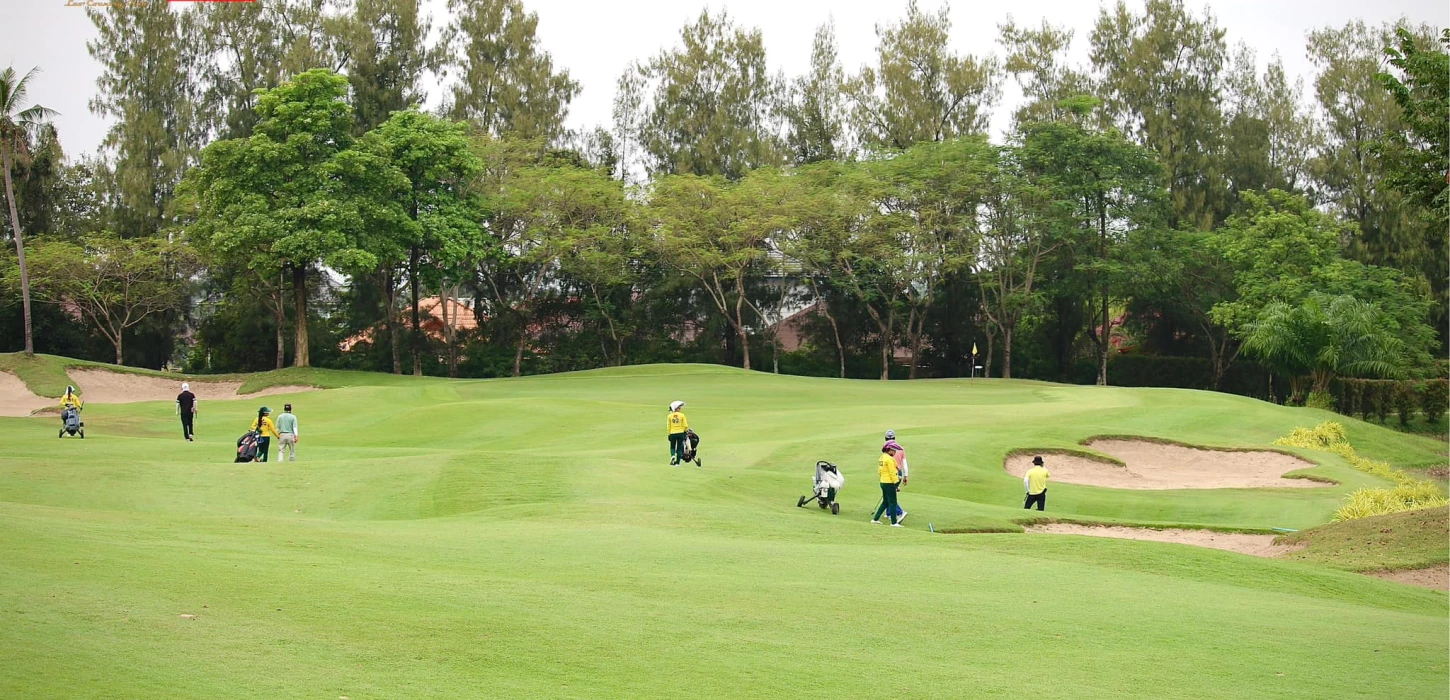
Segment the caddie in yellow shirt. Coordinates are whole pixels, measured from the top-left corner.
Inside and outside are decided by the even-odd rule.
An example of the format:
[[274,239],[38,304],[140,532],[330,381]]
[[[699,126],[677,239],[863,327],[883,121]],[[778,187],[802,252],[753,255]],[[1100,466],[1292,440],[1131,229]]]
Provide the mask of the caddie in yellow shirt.
[[1033,461],[1033,467],[1026,472],[1023,479],[1024,487],[1027,493],[1023,509],[1030,509],[1035,502],[1038,510],[1042,512],[1045,508],[1047,486],[1050,475],[1041,456],[1034,456]]
[[667,417],[667,425],[671,459],[670,463],[672,467],[678,465],[685,455],[685,444],[689,427],[688,420],[681,410],[685,405],[685,401],[673,401],[669,407],[670,412]]
[[897,502],[897,490],[901,478],[898,469],[898,465],[895,457],[896,449],[888,444],[882,447],[882,454],[878,462],[878,472],[882,493],[882,502],[873,515],[872,524],[881,524],[880,518],[884,512],[889,516],[892,527],[901,527],[897,514],[901,511]]

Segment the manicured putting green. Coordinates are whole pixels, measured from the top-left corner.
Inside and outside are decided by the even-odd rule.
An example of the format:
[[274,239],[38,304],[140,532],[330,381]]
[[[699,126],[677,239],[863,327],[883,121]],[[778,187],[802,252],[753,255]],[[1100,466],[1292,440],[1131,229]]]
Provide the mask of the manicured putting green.
[[[653,366],[512,380],[466,381],[290,371],[282,382],[350,387],[262,399],[274,408],[291,399],[302,422],[301,462],[235,466],[228,456],[257,401],[204,403],[194,443],[185,443],[168,403],[90,406],[86,441],[55,439],[55,417],[0,420],[0,697],[31,698],[793,698],[812,697],[965,698],[1446,698],[1450,631],[1446,595],[1304,562],[1269,560],[1179,545],[1051,535],[928,533],[1019,529],[1021,484],[1002,469],[1006,452],[1021,447],[1074,449],[1094,435],[1138,435],[1209,446],[1267,447],[1275,437],[1330,415],[1204,392],[1076,387],[1005,381],[870,382],[781,377],[706,366]],[[1339,485],[1326,488],[1128,491],[1054,483],[1047,515],[1077,520],[1250,529],[1302,528],[1325,522],[1348,490],[1381,483],[1329,454],[1299,451]],[[890,427],[909,451],[913,477],[901,500],[911,514],[903,530],[867,524],[881,434]],[[1346,420],[1360,453],[1401,465],[1443,459],[1443,445]],[[668,466],[664,407],[680,398],[700,435],[705,468]],[[839,463],[847,476],[840,516],[795,506],[818,458]]]

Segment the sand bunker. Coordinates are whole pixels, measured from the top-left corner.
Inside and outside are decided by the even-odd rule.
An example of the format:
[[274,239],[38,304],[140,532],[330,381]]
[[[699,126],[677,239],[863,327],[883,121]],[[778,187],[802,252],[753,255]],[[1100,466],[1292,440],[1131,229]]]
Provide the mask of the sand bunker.
[[[1332,485],[1314,480],[1282,478],[1284,473],[1315,466],[1310,462],[1290,455],[1267,451],[1222,451],[1143,441],[1104,439],[1086,443],[1087,447],[1120,460],[1120,464],[1078,455],[1042,453],[1052,481],[1115,488],[1149,490],[1266,487],[1304,488]],[[1008,458],[1004,466],[1009,473],[1021,477],[1031,466],[1031,455],[1015,455]]]
[[1069,534],[1177,543],[1218,549],[1262,557],[1272,557],[1298,549],[1303,546],[1280,545],[1274,544],[1275,535],[1265,535],[1217,532],[1205,530],[1181,529],[1160,529],[1117,526],[1091,526],[1062,523],[1025,526],[1025,531],[1031,533]]
[[1416,586],[1441,590],[1450,590],[1450,565],[1442,564],[1437,566],[1422,569],[1370,572],[1366,572],[1371,576]]
[[[89,403],[127,403],[147,401],[174,401],[179,393],[182,380],[90,369],[70,369],[67,374],[74,380],[85,401]],[[271,387],[251,394],[238,394],[242,381],[207,381],[188,380],[192,392],[202,401],[261,397],[271,395],[312,391],[315,387],[303,386],[283,386]]]
[[34,411],[57,404],[55,400],[33,394],[28,388],[25,383],[13,374],[6,372],[0,372],[0,416],[13,417],[23,417],[31,415]]

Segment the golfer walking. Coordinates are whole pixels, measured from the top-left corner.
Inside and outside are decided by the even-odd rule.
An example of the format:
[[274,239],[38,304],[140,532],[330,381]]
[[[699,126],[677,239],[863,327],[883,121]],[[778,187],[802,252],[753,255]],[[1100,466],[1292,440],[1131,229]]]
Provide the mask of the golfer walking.
[[181,386],[181,391],[176,400],[176,408],[182,424],[184,440],[194,441],[194,418],[197,411],[197,397],[189,390],[189,384],[184,382]]
[[1038,511],[1044,511],[1047,494],[1047,487],[1050,475],[1041,456],[1034,456],[1033,461],[1033,467],[1026,472],[1023,479],[1024,488],[1027,493],[1023,509],[1030,509],[1035,502]]
[[292,413],[292,404],[284,404],[284,412],[276,419],[276,425],[279,436],[279,461],[286,455],[286,461],[296,461],[296,446],[299,438],[297,417]]
[[874,514],[871,523],[876,524],[881,524],[880,518],[883,513],[889,516],[892,527],[901,527],[896,513],[900,511],[897,501],[897,491],[901,479],[895,457],[896,450],[892,446],[887,445],[882,447],[882,455],[878,463],[878,471],[882,493],[882,500]]

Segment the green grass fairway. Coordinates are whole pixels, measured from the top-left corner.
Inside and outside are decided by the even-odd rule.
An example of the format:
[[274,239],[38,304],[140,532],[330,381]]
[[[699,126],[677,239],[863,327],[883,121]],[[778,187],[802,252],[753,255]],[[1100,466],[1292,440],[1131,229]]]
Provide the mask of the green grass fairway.
[[[185,443],[169,403],[89,406],[86,439],[56,439],[57,418],[0,419],[0,698],[396,699],[401,698],[1446,698],[1450,693],[1450,611],[1445,593],[1375,579],[1311,561],[1269,560],[1182,545],[1019,533],[1021,482],[1001,469],[1003,456],[1014,448],[1072,448],[1095,434],[1141,435],[1202,445],[1264,447],[1296,426],[1311,426],[1333,414],[1195,391],[1075,387],[1017,381],[847,381],[775,376],[717,367],[652,366],[511,380],[457,381],[321,372],[258,375],[248,385],[312,383],[339,390],[202,404],[197,443]],[[1299,451],[1339,485],[1306,489],[1132,491],[1054,484],[1047,515],[1070,520],[1246,529],[1305,528],[1326,522],[1349,490],[1384,483],[1327,453]],[[303,462],[232,465],[233,443],[262,401],[276,409],[290,398],[301,420]],[[913,479],[901,498],[911,515],[903,529],[867,524],[881,433],[890,427],[909,450]],[[1340,417],[1360,454],[1402,466],[1444,460],[1444,444]],[[664,409],[671,399],[687,399],[689,420],[703,438],[704,469],[668,467]],[[848,476],[840,517],[796,506],[818,458],[838,462]],[[35,365],[26,372],[55,383],[55,370]],[[935,529],[998,534],[932,534]]]

